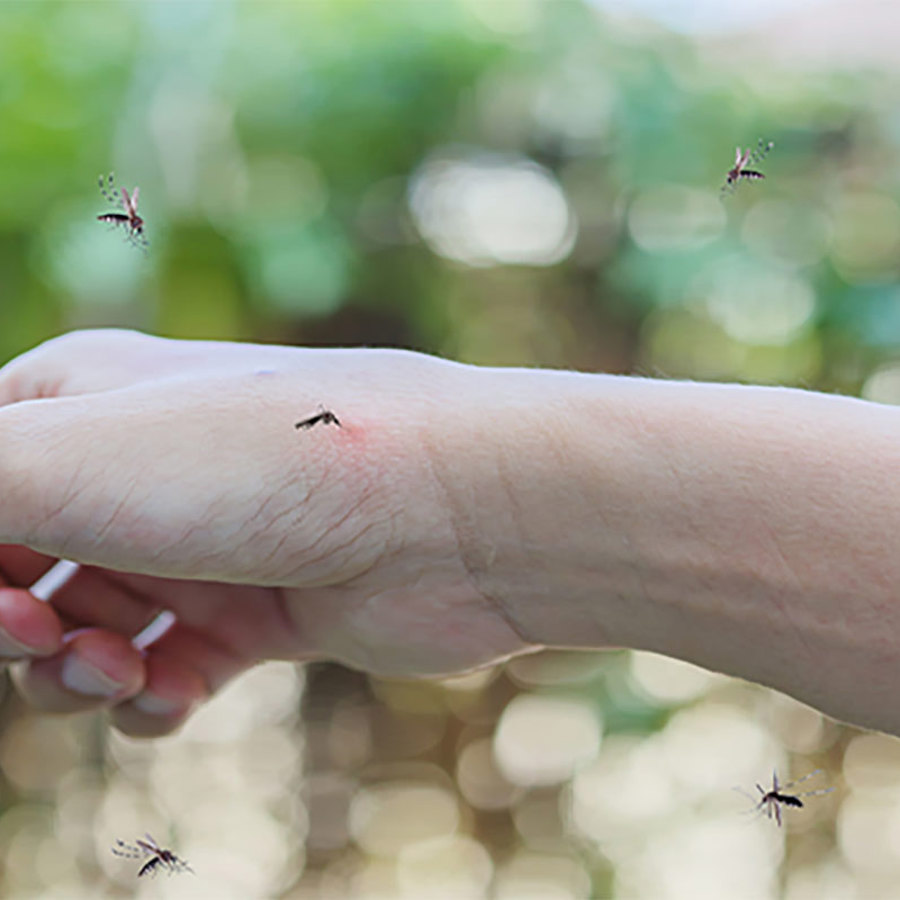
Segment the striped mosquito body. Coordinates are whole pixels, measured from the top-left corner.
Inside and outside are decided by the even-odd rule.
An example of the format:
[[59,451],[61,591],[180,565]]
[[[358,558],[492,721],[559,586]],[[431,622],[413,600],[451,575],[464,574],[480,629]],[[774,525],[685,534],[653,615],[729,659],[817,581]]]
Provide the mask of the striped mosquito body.
[[755,805],[752,811],[760,815],[764,812],[769,819],[775,819],[778,826],[782,826],[782,807],[799,809],[805,806],[802,798],[806,798],[826,794],[833,791],[835,787],[799,792],[793,790],[796,786],[821,773],[823,769],[817,769],[803,777],[781,785],[778,780],[777,772],[773,771],[772,786],[767,790],[757,782],[756,787],[760,796],[758,800],[747,792],[739,789],[743,793],[754,801]]
[[755,150],[749,147],[744,152],[737,146],[734,166],[727,173],[725,183],[722,188],[722,193],[732,193],[737,187],[738,183],[742,180],[761,180],[765,178],[764,174],[756,169],[747,167],[760,165],[765,156],[774,146],[774,141],[765,142],[761,138]]
[[112,173],[105,179],[100,175],[99,182],[100,192],[104,199],[113,206],[121,206],[123,212],[111,212],[98,215],[97,220],[124,227],[128,241],[143,250],[149,245],[144,232],[144,222],[137,212],[139,193],[139,188],[135,187],[131,196],[125,188],[119,189],[120,197],[118,197],[114,184],[114,177]]
[[182,872],[193,872],[188,863],[175,855],[173,851],[160,847],[151,835],[145,834],[145,839],[136,839],[135,843],[131,844],[117,839],[115,847],[111,848],[113,854],[124,858],[145,860],[138,872],[136,877],[141,877],[147,874],[155,874],[164,869],[168,871],[170,875]]

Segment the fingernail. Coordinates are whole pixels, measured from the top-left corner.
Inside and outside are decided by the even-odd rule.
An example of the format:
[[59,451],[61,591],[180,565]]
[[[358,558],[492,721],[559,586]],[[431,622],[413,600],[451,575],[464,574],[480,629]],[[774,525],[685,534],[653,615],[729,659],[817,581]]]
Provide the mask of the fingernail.
[[35,654],[34,649],[15,639],[4,629],[0,628],[0,658],[18,658]]
[[61,680],[66,687],[74,692],[89,696],[111,697],[121,690],[123,686],[95,667],[90,665],[74,654],[69,654],[64,661],[61,670]]
[[152,715],[171,715],[184,712],[185,708],[183,703],[179,703],[163,697],[148,691],[144,691],[133,698],[132,703],[136,708],[142,712]]

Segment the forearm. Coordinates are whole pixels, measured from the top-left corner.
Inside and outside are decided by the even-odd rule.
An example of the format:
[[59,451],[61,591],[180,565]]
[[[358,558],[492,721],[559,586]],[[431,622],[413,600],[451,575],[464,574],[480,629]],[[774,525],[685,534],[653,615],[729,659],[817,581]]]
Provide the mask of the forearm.
[[[900,713],[895,712],[894,685],[900,682],[900,556],[894,545],[900,535],[900,410],[849,399],[788,390],[709,385],[540,372],[482,371],[486,407],[437,450],[465,563],[476,585],[530,642],[569,647],[611,645],[650,649],[776,687],[841,718],[900,733]],[[480,448],[467,456],[464,444]]]

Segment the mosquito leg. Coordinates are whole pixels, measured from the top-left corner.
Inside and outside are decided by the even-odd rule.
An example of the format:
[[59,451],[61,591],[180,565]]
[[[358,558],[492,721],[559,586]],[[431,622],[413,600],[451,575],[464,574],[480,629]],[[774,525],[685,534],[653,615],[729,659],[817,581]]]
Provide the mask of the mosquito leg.
[[758,145],[751,158],[751,164],[758,164],[774,146],[774,142],[771,141],[765,142],[761,139],[759,139]]
[[819,768],[801,777],[780,786],[779,790],[786,790],[804,782],[821,773],[823,770]]
[[106,178],[105,183],[102,175],[99,179],[99,185],[101,193],[105,200],[110,204],[117,207],[120,205],[120,199],[115,197],[114,176],[111,172]]

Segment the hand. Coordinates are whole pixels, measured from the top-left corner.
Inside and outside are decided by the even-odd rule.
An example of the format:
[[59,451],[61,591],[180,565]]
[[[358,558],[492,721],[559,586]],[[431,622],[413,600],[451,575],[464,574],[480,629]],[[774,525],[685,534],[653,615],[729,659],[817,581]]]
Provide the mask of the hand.
[[[0,495],[0,582],[0,654],[21,661],[15,678],[23,694],[40,709],[67,711],[110,706],[114,724],[131,735],[167,733],[222,683],[260,660],[332,658],[373,672],[395,676],[449,673],[531,649],[501,609],[477,590],[462,560],[451,510],[428,448],[432,424],[466,405],[459,399],[474,390],[466,367],[403,351],[326,350],[167,340],[113,330],[73,333],[40,346],[0,369]],[[46,605],[24,590],[59,556],[88,564]],[[178,624],[144,655],[129,640],[164,607],[177,613]],[[318,413],[322,404],[340,420],[297,430],[295,423]]]

